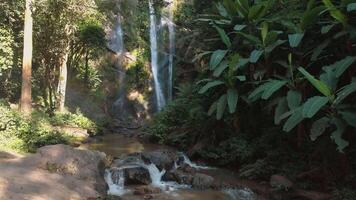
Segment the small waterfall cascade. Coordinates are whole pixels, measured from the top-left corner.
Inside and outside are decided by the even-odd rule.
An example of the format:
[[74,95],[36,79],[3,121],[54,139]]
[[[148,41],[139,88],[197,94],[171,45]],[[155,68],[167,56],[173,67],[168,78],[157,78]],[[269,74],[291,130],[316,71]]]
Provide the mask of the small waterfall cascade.
[[[162,177],[165,175],[166,171],[164,169],[160,171],[156,165],[152,163],[147,164],[142,160],[135,157],[129,157],[122,160],[117,160],[116,163],[121,167],[113,167],[110,169],[106,169],[105,174],[105,180],[109,188],[107,192],[110,195],[121,196],[130,192],[129,190],[125,188],[125,179],[124,170],[126,169],[140,167],[145,168],[149,173],[151,181],[151,185],[155,187],[161,188],[161,189],[170,191],[174,191],[178,189],[188,189],[192,187],[184,184],[179,184],[175,182],[166,181],[162,181]],[[177,168],[186,164],[196,169],[215,169],[213,168],[199,165],[191,161],[188,156],[181,152],[178,152],[178,159],[174,163],[173,169],[177,169]]]
[[181,158],[183,159],[183,163],[187,164],[188,165],[193,168],[198,169],[215,169],[212,167],[206,166],[202,166],[195,163],[191,161],[187,155],[181,152],[179,153]]
[[[111,170],[107,169],[106,168],[104,178],[109,188],[107,192],[108,194],[109,195],[121,196],[128,192],[124,189],[124,171],[122,170],[118,170],[118,172],[117,176],[114,174],[113,174]],[[117,177],[115,183],[112,178],[113,177],[114,177],[116,176]]]
[[[166,8],[162,9],[162,13],[156,13],[152,0],[149,1],[150,21],[150,30],[151,52],[151,63],[152,71],[154,79],[154,84],[155,94],[156,98],[157,110],[161,110],[165,106],[168,101],[172,99],[173,89],[173,71],[175,48],[175,36],[174,13],[174,4],[173,0],[164,0],[168,6]],[[168,49],[166,48],[168,45]]]

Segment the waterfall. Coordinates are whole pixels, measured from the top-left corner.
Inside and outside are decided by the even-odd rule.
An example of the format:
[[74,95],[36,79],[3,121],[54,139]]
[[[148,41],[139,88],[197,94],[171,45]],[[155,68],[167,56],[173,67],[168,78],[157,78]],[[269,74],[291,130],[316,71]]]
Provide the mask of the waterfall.
[[168,81],[168,94],[169,100],[172,100],[173,92],[173,65],[175,50],[175,36],[174,17],[174,7],[173,0],[167,0],[169,4],[169,20],[168,24],[169,36],[169,68],[168,72],[169,76]]
[[157,32],[157,28],[156,15],[152,0],[149,0],[149,4],[150,24],[150,32],[151,52],[151,65],[153,74],[154,82],[157,107],[158,110],[160,110],[165,106],[166,102],[159,79],[159,75],[158,54],[158,49]]
[[115,65],[118,71],[118,82],[119,86],[118,91],[118,95],[117,99],[114,103],[114,106],[115,114],[119,113],[123,113],[122,112],[124,106],[125,96],[125,88],[124,84],[126,76],[126,72],[123,66],[123,60],[125,51],[124,42],[124,38],[123,40],[124,34],[121,19],[122,18],[120,14],[118,12],[115,25],[113,30],[109,39],[109,45],[110,49],[116,53],[116,61]]
[[[173,68],[175,49],[175,39],[174,14],[173,16],[174,7],[173,0],[164,0],[169,5],[163,9],[159,19],[159,24],[157,24],[157,17],[152,0],[149,1],[150,19],[150,29],[151,51],[151,63],[154,80],[155,92],[156,97],[157,109],[160,110],[164,107],[168,100],[172,100],[173,88]],[[167,45],[169,50],[165,51],[164,49],[167,49]]]

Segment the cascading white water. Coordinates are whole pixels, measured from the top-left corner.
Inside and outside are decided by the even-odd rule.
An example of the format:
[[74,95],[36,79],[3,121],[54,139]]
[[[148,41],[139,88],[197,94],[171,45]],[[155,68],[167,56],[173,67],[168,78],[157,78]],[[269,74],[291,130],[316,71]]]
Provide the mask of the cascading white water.
[[119,88],[118,97],[116,101],[114,102],[115,110],[119,110],[120,111],[122,110],[124,105],[125,91],[124,84],[126,76],[126,73],[122,65],[123,56],[125,47],[124,46],[124,34],[122,26],[122,21],[120,13],[118,13],[114,30],[111,35],[110,39],[109,40],[109,45],[110,49],[114,51],[116,53],[117,57],[116,65],[118,72]]
[[168,24],[169,36],[169,60],[168,79],[168,94],[169,100],[172,100],[173,92],[173,65],[175,50],[175,36],[174,17],[174,4],[173,0],[166,0],[169,4],[169,20]]
[[183,162],[193,168],[200,169],[214,169],[214,168],[206,166],[202,166],[192,162],[189,158],[188,156],[181,152],[180,154],[183,159]]
[[166,102],[159,79],[159,75],[158,54],[158,49],[157,32],[157,28],[156,15],[152,0],[149,0],[149,4],[150,24],[150,32],[151,52],[151,65],[153,74],[154,82],[157,107],[158,110],[160,110],[165,106]]
[[112,178],[113,177],[113,173],[108,169],[106,169],[104,178],[109,188],[107,192],[107,194],[112,195],[120,196],[126,193],[128,193],[127,192],[124,187],[124,171],[122,170],[118,170],[118,175],[117,173],[118,179],[119,180],[114,182]]

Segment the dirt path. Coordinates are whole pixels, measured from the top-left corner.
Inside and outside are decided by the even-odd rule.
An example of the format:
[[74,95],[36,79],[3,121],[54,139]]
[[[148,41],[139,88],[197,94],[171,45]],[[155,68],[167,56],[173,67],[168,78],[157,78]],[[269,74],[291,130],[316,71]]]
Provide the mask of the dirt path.
[[97,195],[94,189],[84,181],[68,175],[63,175],[56,173],[52,173],[47,170],[38,167],[38,156],[34,155],[23,157],[0,152],[0,200],[7,200],[11,199],[16,200],[77,200],[86,199],[89,197]]

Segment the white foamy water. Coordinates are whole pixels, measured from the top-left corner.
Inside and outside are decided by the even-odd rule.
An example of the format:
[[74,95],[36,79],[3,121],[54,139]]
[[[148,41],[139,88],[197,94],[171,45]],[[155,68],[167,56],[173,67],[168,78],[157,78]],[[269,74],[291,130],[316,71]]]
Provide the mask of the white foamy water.
[[149,0],[150,28],[150,32],[151,52],[151,64],[154,81],[156,99],[157,107],[158,110],[160,110],[165,106],[166,102],[165,98],[163,93],[161,84],[159,80],[159,75],[158,54],[157,33],[157,28],[156,15],[152,0]]
[[197,169],[215,169],[212,167],[199,165],[191,161],[188,156],[181,152],[180,155],[182,156],[183,160],[183,162],[190,166],[191,167]]
[[113,178],[113,174],[110,169],[106,169],[104,178],[109,188],[107,192],[108,195],[122,196],[128,192],[128,190],[125,190],[124,183],[124,177],[123,170],[118,170],[118,181],[113,182],[112,176]]

